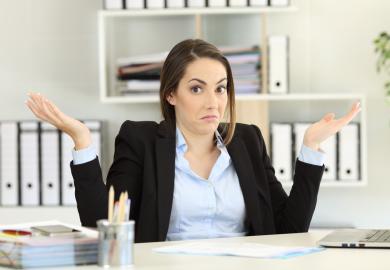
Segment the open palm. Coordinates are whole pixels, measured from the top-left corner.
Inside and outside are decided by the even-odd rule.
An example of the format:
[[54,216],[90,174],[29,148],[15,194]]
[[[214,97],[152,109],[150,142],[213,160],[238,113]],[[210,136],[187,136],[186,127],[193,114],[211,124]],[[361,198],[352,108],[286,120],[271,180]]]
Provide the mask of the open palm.
[[333,118],[335,117],[334,113],[329,113],[324,116],[320,121],[316,122],[309,126],[305,133],[304,140],[304,144],[309,147],[315,150],[318,150],[321,143],[339,131],[351,121],[359,112],[361,110],[359,102],[356,102],[348,113],[342,117],[338,119]]
[[88,146],[91,142],[90,133],[88,128],[84,124],[77,120],[67,115],[60,111],[56,105],[42,95],[38,93],[28,93],[29,98],[26,102],[26,104],[36,117],[43,121],[47,122],[53,125],[60,130],[68,134],[72,138],[75,143],[76,149],[84,148]]

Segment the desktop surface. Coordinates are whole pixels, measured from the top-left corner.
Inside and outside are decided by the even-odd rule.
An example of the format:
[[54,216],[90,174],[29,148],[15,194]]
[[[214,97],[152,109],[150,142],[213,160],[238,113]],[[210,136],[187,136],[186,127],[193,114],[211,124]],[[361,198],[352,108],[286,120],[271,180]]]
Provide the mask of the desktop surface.
[[[275,270],[282,269],[316,270],[343,269],[368,269],[373,270],[390,269],[390,249],[372,249],[328,248],[324,251],[287,259],[265,259],[223,256],[207,256],[176,254],[167,254],[157,253],[152,250],[152,248],[186,242],[183,241],[179,242],[160,242],[135,244],[135,265],[129,269],[158,270],[170,270],[182,269],[189,270],[212,269],[236,270],[261,269],[271,269]],[[313,231],[308,233],[288,234],[256,236],[218,239],[200,240],[213,242],[218,241],[225,241],[229,243],[258,243],[270,245],[289,246],[317,246],[316,242],[331,231]],[[54,268],[60,270],[76,269],[80,270],[103,269],[95,265],[87,265],[89,266],[67,267],[60,267]],[[1,269],[10,269],[8,268],[0,268]]]

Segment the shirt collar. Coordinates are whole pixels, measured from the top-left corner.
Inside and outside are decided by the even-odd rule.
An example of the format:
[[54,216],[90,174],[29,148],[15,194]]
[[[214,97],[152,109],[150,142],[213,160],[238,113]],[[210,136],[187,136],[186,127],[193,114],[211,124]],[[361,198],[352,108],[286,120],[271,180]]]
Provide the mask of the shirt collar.
[[[176,129],[176,148],[179,149],[184,149],[185,152],[187,149],[187,145],[183,135],[181,131],[177,126]],[[225,147],[222,137],[218,131],[217,129],[215,132],[215,135],[217,146],[220,149]]]

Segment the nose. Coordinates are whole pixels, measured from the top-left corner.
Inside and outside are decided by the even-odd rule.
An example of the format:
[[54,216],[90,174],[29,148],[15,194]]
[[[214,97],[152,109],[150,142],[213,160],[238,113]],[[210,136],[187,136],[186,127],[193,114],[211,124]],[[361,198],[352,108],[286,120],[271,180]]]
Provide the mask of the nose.
[[218,100],[217,93],[212,89],[207,91],[207,95],[205,95],[205,103],[208,109],[216,109],[218,106]]

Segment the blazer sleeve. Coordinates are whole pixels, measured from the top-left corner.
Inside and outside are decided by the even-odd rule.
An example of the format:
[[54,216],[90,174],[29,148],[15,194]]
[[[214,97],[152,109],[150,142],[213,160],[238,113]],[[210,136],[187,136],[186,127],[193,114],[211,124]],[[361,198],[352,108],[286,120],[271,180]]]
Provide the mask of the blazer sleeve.
[[137,152],[132,142],[132,138],[134,130],[130,121],[126,121],[122,125],[118,134],[115,140],[115,148],[114,159],[107,176],[107,184],[104,184],[101,169],[98,158],[86,163],[78,165],[71,164],[71,169],[75,184],[75,193],[80,220],[83,226],[96,227],[96,221],[100,219],[106,219],[108,215],[108,190],[111,185],[114,185],[116,199],[118,199],[120,192],[124,191],[128,191],[131,199],[131,219],[134,219],[138,214],[137,208],[141,186],[141,166]]
[[266,146],[264,140],[258,127],[254,126],[262,145],[262,160],[265,167],[271,199],[271,203],[274,215],[274,220],[275,228],[277,233],[288,233],[307,232],[316,206],[318,192],[322,176],[324,170],[324,166],[318,166],[302,162],[296,159],[295,172],[293,178],[293,185],[289,195],[287,195],[282,186],[275,176],[275,171],[271,163],[271,161],[266,151]]

